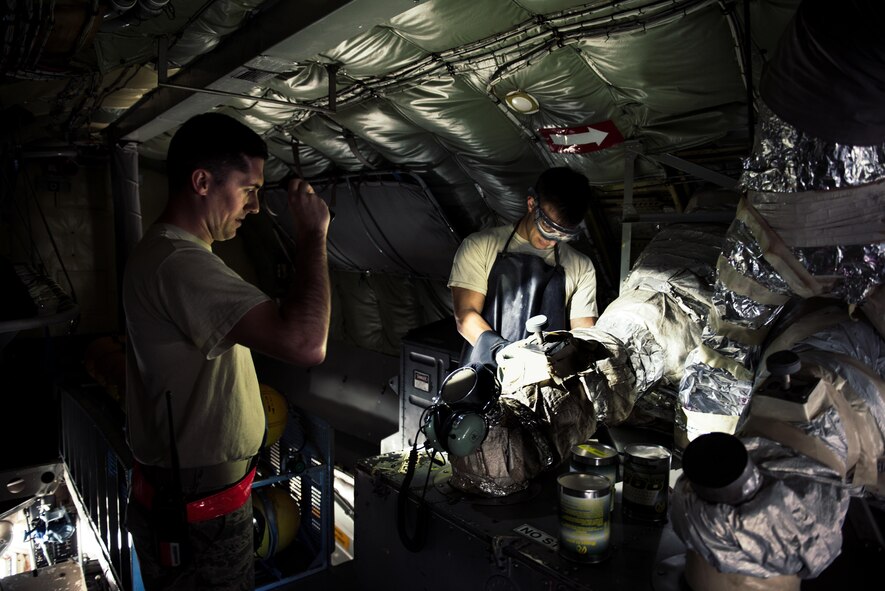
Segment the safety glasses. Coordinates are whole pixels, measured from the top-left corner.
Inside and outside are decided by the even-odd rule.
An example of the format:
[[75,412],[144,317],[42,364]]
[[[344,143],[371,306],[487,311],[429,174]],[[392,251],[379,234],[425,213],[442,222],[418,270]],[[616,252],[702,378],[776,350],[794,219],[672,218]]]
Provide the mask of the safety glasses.
[[534,210],[534,222],[537,229],[544,239],[560,242],[567,242],[578,238],[582,232],[582,228],[580,224],[576,227],[570,228],[560,225],[550,218],[542,209],[540,197],[533,194],[536,206]]

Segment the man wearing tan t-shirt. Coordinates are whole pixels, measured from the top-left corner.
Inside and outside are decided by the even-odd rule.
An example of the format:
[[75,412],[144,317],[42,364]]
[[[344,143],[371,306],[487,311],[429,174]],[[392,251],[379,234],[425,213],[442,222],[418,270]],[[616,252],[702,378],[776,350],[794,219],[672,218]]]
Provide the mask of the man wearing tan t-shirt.
[[475,361],[496,368],[495,354],[508,343],[528,336],[524,327],[525,320],[541,313],[548,317],[548,331],[594,326],[597,317],[595,269],[590,259],[565,243],[580,236],[583,219],[590,205],[591,191],[586,177],[567,167],[557,167],[543,172],[527,199],[527,213],[513,225],[503,226],[475,233],[464,240],[456,255],[448,284],[452,292],[454,312],[459,332],[471,346],[462,357],[462,366]]
[[295,179],[288,184],[289,208],[295,227],[297,281],[279,304],[242,279],[211,251],[212,242],[232,239],[248,214],[258,213],[267,148],[260,136],[234,119],[215,112],[192,117],[177,131],[170,144],[167,160],[170,199],[158,222],[148,229],[128,260],[123,284],[123,298],[129,342],[127,364],[127,437],[135,460],[126,524],[133,538],[145,590],[178,589],[248,590],[254,588],[254,550],[250,486],[255,473],[253,460],[262,442],[266,422],[250,348],[294,365],[311,366],[324,361],[331,312],[326,247],[330,211],[305,180]]

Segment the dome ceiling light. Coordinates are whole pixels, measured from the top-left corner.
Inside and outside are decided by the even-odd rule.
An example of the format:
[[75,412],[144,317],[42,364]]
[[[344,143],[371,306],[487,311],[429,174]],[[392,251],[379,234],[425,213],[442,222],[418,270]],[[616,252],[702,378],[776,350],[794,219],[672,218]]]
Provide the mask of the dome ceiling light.
[[540,107],[539,103],[536,98],[524,91],[517,90],[509,93],[505,96],[505,101],[509,108],[514,111],[521,114],[532,114],[538,112]]

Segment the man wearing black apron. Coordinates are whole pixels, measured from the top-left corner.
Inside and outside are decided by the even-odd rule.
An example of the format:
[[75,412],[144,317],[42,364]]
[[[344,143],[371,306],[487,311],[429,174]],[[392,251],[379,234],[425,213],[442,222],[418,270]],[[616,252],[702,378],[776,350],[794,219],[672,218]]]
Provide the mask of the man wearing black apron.
[[469,345],[462,354],[461,365],[477,362],[496,368],[495,354],[507,344],[526,337],[525,320],[541,313],[548,317],[548,330],[566,330],[594,325],[597,317],[595,270],[589,258],[564,243],[580,236],[582,222],[590,203],[591,193],[587,178],[569,168],[557,167],[544,172],[527,198],[527,213],[514,224],[477,232],[464,240],[456,255],[448,285],[452,289],[454,312],[458,329]]

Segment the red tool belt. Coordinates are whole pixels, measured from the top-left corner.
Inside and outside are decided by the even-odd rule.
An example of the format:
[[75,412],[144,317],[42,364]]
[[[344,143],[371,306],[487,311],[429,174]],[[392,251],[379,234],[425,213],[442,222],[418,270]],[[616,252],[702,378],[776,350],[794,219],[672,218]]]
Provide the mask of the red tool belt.
[[[253,467],[244,477],[234,484],[209,496],[191,501],[186,504],[187,522],[192,523],[207,521],[228,514],[242,507],[250,497],[251,487],[257,469]],[[145,477],[140,464],[136,462],[133,469],[132,480],[132,497],[148,510],[152,508],[156,491],[153,485]]]

